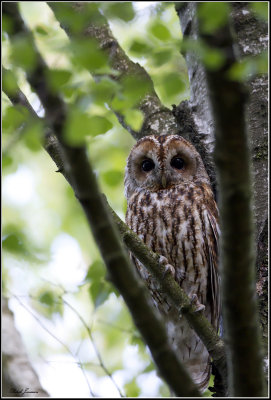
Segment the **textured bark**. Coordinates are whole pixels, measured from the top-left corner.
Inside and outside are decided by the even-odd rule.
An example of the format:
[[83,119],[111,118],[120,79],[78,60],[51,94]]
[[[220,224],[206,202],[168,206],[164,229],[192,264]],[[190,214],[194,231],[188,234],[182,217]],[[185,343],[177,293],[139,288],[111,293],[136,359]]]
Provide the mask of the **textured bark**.
[[[180,134],[194,144],[201,156],[210,179],[215,196],[216,196],[216,177],[213,158],[214,138],[214,122],[209,97],[209,91],[206,78],[206,69],[193,52],[187,51],[184,55],[186,60],[190,85],[190,97],[189,101],[182,102],[176,107],[175,112],[176,118],[181,128]],[[182,2],[176,3],[176,9],[180,19],[181,27],[184,39],[188,39],[197,40],[198,36],[198,25],[196,15],[196,2]]]
[[[260,319],[265,354],[267,354],[268,336],[268,313],[267,309],[268,299],[268,181],[267,169],[268,155],[268,141],[267,137],[268,129],[268,99],[268,80],[266,75],[261,75],[252,78],[247,84],[249,97],[246,107],[247,127],[252,158],[253,187],[254,201],[254,216],[256,224],[255,241],[257,248],[257,257],[256,261],[257,271],[257,292],[259,299]],[[177,121],[183,128],[183,136],[188,138],[193,143],[200,153],[207,168],[215,194],[216,194],[216,180],[212,156],[214,125],[206,77],[206,70],[192,52],[187,52],[185,56],[188,69],[191,91],[191,100],[181,103],[175,110]],[[268,47],[268,29],[267,24],[256,19],[252,14],[248,4],[244,2],[232,2],[232,23],[235,34],[235,44],[237,45],[239,58],[248,55],[257,55]],[[198,39],[198,26],[196,16],[196,2],[186,2],[181,4],[176,3],[176,8],[179,15],[184,38]],[[202,128],[207,135],[207,141],[202,136]]]
[[2,380],[3,378],[2,393],[3,397],[49,397],[49,394],[42,388],[37,375],[30,362],[20,335],[15,326],[13,314],[8,307],[8,302],[4,297],[2,304],[2,327],[3,325],[2,334]]
[[[267,172],[268,168],[268,75],[262,75],[254,77],[247,83],[249,94],[249,100],[246,107],[247,124],[250,147],[252,155],[252,163],[254,202],[254,213],[256,224],[257,264],[257,292],[259,299],[260,318],[265,355],[267,355],[268,347],[268,313],[267,309],[268,301],[268,200],[268,176]],[[268,34],[268,25],[263,21],[256,19],[252,13],[248,3],[244,2],[232,3],[232,18],[235,35],[240,57],[247,56],[255,56],[268,48],[269,39]]]
[[[242,236],[247,237],[247,242],[243,241],[240,247],[241,252],[232,259],[231,265],[236,265],[237,257],[244,266],[237,285],[234,274],[222,276],[229,282],[227,289],[230,295],[232,294],[232,281],[241,289],[239,293],[240,297],[253,299],[255,291],[253,284],[253,272],[250,268],[254,258],[253,251],[253,244],[251,240],[252,222],[249,217],[249,199],[251,188],[249,177],[244,175],[249,172],[248,162],[249,158],[245,135],[241,140],[240,132],[245,132],[245,112],[247,117],[246,127],[250,137],[250,146],[253,152],[254,190],[254,197],[255,201],[254,214],[257,226],[258,254],[257,258],[258,278],[257,287],[261,302],[261,323],[263,327],[263,336],[266,336],[267,320],[267,275],[266,266],[267,222],[267,170],[266,161],[267,147],[266,142],[267,118],[267,92],[267,78],[260,75],[249,82],[248,91],[251,95],[248,104],[245,109],[245,96],[241,88],[222,78],[221,70],[217,75],[208,73],[189,51],[186,56],[190,80],[191,92],[191,99],[188,104],[179,106],[176,110],[182,113],[184,108],[191,112],[194,125],[193,135],[199,135],[197,127],[204,126],[204,120],[208,120],[207,133],[212,135],[215,120],[217,138],[216,153],[216,161],[220,164],[219,168],[230,171],[227,178],[220,179],[221,184],[219,197],[224,197],[224,203],[230,204],[234,198],[229,198],[231,192],[236,194],[235,204],[240,199],[240,207],[236,209],[236,216],[245,214],[244,221],[247,225],[241,236],[236,235],[237,231],[224,229],[224,233],[230,240],[236,237],[235,243],[239,243]],[[256,54],[265,47],[267,39],[267,26],[263,23],[257,28],[259,23],[246,8],[247,3],[232,3],[234,26],[237,32],[235,47],[238,43],[241,49],[239,56],[247,53]],[[259,351],[255,345],[257,338],[255,300],[252,308],[243,300],[244,308],[238,298],[238,291],[234,291],[237,302],[233,301],[230,307],[234,309],[238,304],[237,325],[241,326],[241,318],[244,326],[251,328],[251,343],[255,356],[251,361],[259,366],[254,371],[261,370]],[[195,39],[199,38],[195,2],[176,4],[176,9],[179,15],[184,36]],[[252,372],[249,380],[250,388],[240,385],[234,385],[234,392],[252,395],[253,389],[259,396],[263,393],[261,377],[257,380]],[[217,31],[212,37],[205,38],[210,46],[225,45],[227,55],[233,56],[230,62],[234,62],[234,57],[229,43],[222,44],[223,39]],[[230,367],[230,371],[237,380],[242,380],[238,374],[238,347],[249,347],[248,343],[244,344],[240,340],[237,349],[237,357],[232,353],[231,365],[235,368]],[[221,220],[230,219],[234,208],[225,212],[228,204],[221,214]],[[226,159],[233,161],[229,155],[234,152],[241,155],[240,159],[234,161],[232,165],[227,164]],[[243,188],[236,189],[238,185],[234,170],[238,172],[238,177],[243,175]],[[244,285],[248,290],[247,295],[243,296]],[[228,247],[223,254],[226,258],[230,248]],[[227,139],[221,139],[228,129]],[[251,367],[243,361],[244,369]],[[250,276],[246,285],[242,277],[246,279]],[[206,87],[209,78],[210,90]],[[228,98],[228,102],[223,102],[223,97]],[[210,111],[210,100],[214,111]],[[235,107],[227,107],[231,102]],[[238,128],[234,134],[234,124]],[[240,219],[240,230],[243,223]],[[228,34],[226,41],[231,38]],[[203,122],[199,124],[199,117]],[[234,226],[238,223],[236,218]],[[230,337],[231,343],[234,338]],[[248,382],[247,378],[242,381]],[[233,134],[231,138],[230,129]],[[239,339],[242,337],[240,332]]]

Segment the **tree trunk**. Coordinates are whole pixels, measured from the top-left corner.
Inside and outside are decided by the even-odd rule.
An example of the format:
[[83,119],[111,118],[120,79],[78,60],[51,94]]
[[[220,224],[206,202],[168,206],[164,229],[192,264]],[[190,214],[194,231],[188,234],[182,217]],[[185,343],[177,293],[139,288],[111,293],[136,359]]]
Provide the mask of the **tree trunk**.
[[[206,169],[209,176],[214,193],[216,196],[216,179],[214,167],[214,163],[212,154],[214,146],[214,122],[209,98],[207,81],[205,68],[193,52],[189,51],[185,53],[190,85],[190,100],[182,102],[175,109],[175,114],[177,121],[182,128],[180,134],[194,144],[197,150],[201,155]],[[187,38],[196,40],[198,36],[198,27],[196,15],[196,2],[183,2],[181,3],[176,3],[176,9],[179,16],[184,39]]]
[[[268,267],[267,263],[268,239],[268,180],[267,182],[268,141],[267,137],[268,131],[268,97],[268,82],[267,75],[262,74],[254,77],[248,82],[249,98],[246,110],[247,120],[247,127],[252,157],[252,171],[254,179],[254,214],[256,226],[257,260],[257,291],[259,299],[260,322],[261,322],[264,350],[264,354],[267,355],[268,345],[268,313],[267,309],[268,301],[268,289],[267,285]],[[232,19],[240,56],[255,56],[265,50],[267,50],[268,42],[268,27],[266,23],[255,18],[252,13],[248,3],[237,2],[232,4]]]
[[[267,274],[268,206],[268,193],[267,170],[268,144],[267,140],[268,126],[267,110],[268,104],[268,84],[267,75],[262,74],[254,77],[248,82],[249,100],[246,107],[247,123],[247,128],[252,156],[252,162],[254,202],[254,215],[256,227],[257,263],[257,291],[259,298],[260,320],[265,354],[267,354],[268,336],[267,332],[268,326],[268,314],[267,307],[268,301]],[[209,155],[203,155],[203,159],[212,163],[208,171],[215,191],[216,183],[211,153],[213,148],[214,134],[214,125],[208,90],[205,68],[192,52],[187,52],[185,56],[189,75],[191,94],[190,102],[183,102],[176,109],[176,116],[179,122],[184,128],[184,135],[197,146],[196,142],[200,142]],[[249,3],[241,2],[232,2],[232,23],[239,52],[239,58],[250,55],[255,56],[268,48],[268,27],[266,23],[255,18],[249,7]],[[198,39],[198,28],[196,14],[196,2],[186,2],[181,4],[176,3],[176,9],[180,18],[181,26],[184,38]],[[184,121],[188,117],[190,121],[189,126],[194,126],[191,130]],[[198,149],[202,154],[202,149]]]
[[[262,341],[264,345],[264,354],[267,355],[267,306],[268,302],[267,293],[267,198],[267,104],[267,76],[262,74],[251,78],[247,84],[249,99],[246,105],[246,121],[252,159],[254,203],[255,236],[255,242],[257,246],[257,292],[259,301],[260,319],[262,330]],[[208,90],[206,69],[190,50],[185,54],[190,82],[191,97],[189,102],[181,103],[175,111],[178,122],[184,126],[184,133],[188,131],[188,139],[193,142],[198,141],[202,143],[206,152],[212,151],[212,147],[214,132],[214,121],[210,103],[210,96]],[[255,56],[267,48],[268,40],[267,24],[255,18],[249,8],[247,3],[231,3],[232,9],[231,17],[234,30],[236,47],[239,51],[238,58],[248,55]],[[184,38],[198,40],[198,24],[196,14],[196,2],[186,2],[184,3],[176,3],[176,9],[179,16]],[[214,189],[216,180],[214,176],[213,164],[211,164],[211,177]],[[207,135],[205,140],[202,134],[202,128]],[[189,124],[183,122],[189,116]],[[209,159],[203,156],[204,161]],[[192,138],[197,135],[199,139]]]
[[29,361],[25,348],[20,335],[15,326],[13,314],[9,309],[7,300],[4,297],[2,312],[3,310],[2,319],[3,326],[2,337],[3,352],[2,355],[3,366],[2,375],[3,382],[2,391],[3,397],[49,397],[49,394],[42,388],[37,375]]

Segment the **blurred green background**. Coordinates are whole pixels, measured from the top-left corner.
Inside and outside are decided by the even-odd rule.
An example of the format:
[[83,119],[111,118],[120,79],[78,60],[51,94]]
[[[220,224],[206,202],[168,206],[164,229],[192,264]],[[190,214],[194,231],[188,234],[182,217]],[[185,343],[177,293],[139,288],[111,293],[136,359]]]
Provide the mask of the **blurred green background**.
[[[148,351],[143,343],[119,294],[105,278],[105,269],[81,208],[72,191],[42,146],[43,124],[35,121],[20,107],[13,107],[4,93],[2,99],[3,118],[2,129],[2,208],[3,290],[15,315],[16,324],[22,335],[29,355],[44,387],[54,397],[77,397],[90,396],[119,397],[120,391],[128,397],[169,396],[168,387],[161,381],[155,370]],[[135,140],[120,124],[107,104],[114,93],[114,106],[124,114],[125,120],[135,131],[141,128],[142,116],[136,107],[139,98],[146,88],[133,79],[127,80],[121,85],[104,75],[110,72],[105,55],[92,43],[81,41],[71,43],[45,2],[20,2],[19,6],[23,18],[32,31],[38,48],[50,68],[47,78],[52,90],[60,93],[70,108],[65,138],[72,144],[85,143],[101,189],[116,212],[124,221],[126,206],[123,181],[126,159]],[[163,104],[168,107],[189,98],[189,85],[185,61],[179,50],[193,45],[181,42],[182,34],[173,3],[159,2],[92,3],[94,12],[99,8],[107,18],[114,35],[132,60],[141,64],[151,76],[156,90]],[[3,18],[2,49],[4,67],[11,70],[13,75],[7,83],[11,85],[14,78],[40,117],[44,115],[42,106],[26,80],[26,73],[35,63],[35,55],[27,39],[21,35],[11,42],[9,33],[12,29],[11,21]],[[248,74],[266,69],[267,59],[265,55],[236,66],[233,75],[244,80]],[[197,45],[195,49],[209,68],[220,66],[221,56]],[[204,3],[200,18],[205,18],[207,31],[214,30],[217,13]],[[267,9],[254,2],[254,8],[260,17],[265,17]],[[220,3],[221,19],[227,11],[227,3]],[[99,80],[95,81],[88,70],[99,76]],[[66,3],[59,3],[64,13]]]

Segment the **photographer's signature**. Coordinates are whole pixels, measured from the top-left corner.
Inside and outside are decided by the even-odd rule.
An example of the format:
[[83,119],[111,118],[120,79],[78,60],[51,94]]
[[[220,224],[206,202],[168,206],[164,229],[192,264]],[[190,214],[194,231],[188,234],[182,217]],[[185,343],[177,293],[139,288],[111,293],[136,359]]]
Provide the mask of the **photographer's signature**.
[[34,391],[27,387],[28,388],[17,389],[19,388],[12,388],[10,389],[10,393],[15,394],[19,394],[23,396],[23,395],[28,394],[37,394],[38,392],[39,391]]

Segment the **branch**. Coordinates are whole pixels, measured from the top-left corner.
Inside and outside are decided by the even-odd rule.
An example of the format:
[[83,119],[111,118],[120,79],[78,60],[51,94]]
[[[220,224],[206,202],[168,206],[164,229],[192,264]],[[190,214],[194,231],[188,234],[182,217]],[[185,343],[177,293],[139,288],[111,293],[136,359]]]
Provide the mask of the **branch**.
[[37,62],[33,70],[27,72],[27,78],[31,85],[36,91],[44,107],[46,118],[56,135],[61,145],[65,172],[77,198],[82,206],[110,276],[113,282],[123,296],[136,324],[149,348],[162,376],[177,396],[195,397],[200,395],[198,390],[169,343],[167,337],[166,329],[158,312],[152,304],[150,296],[145,286],[129,261],[126,253],[120,242],[118,233],[101,195],[99,191],[97,182],[88,160],[85,147],[74,148],[67,146],[63,138],[66,113],[66,107],[60,96],[51,93],[46,83],[46,77],[47,67],[37,50],[31,33],[24,24],[19,13],[17,4],[6,2],[3,6],[3,13],[9,15],[14,21],[15,34],[25,33],[31,42],[37,58]]
[[[172,111],[162,105],[154,89],[152,80],[144,68],[138,64],[130,60],[114,37],[106,20],[96,8],[95,13],[95,20],[92,16],[93,10],[93,5],[86,2],[75,2],[67,3],[47,2],[48,5],[54,13],[56,18],[71,40],[78,37],[84,39],[88,38],[92,40],[95,39],[98,43],[100,47],[107,55],[112,69],[118,71],[118,76],[114,78],[121,82],[122,78],[132,76],[138,78],[138,84],[147,83],[150,89],[137,107],[143,113],[144,119],[141,130],[137,132],[131,129],[125,122],[121,113],[113,109],[112,110],[116,115],[121,125],[131,133],[135,139],[139,139],[145,135],[177,134],[179,129]],[[68,21],[63,14],[65,7],[68,13],[72,11],[80,16],[85,15],[89,15],[89,21],[80,27],[77,26],[75,31],[72,26],[72,20]]]
[[245,115],[245,103],[247,99],[247,95],[242,84],[229,78],[229,70],[236,61],[233,42],[228,22],[211,34],[204,33],[199,19],[200,37],[213,49],[222,51],[226,59],[222,66],[214,70],[206,70],[210,93],[210,98],[214,113],[216,142],[215,151],[215,160],[217,168],[220,192],[220,223],[222,227],[221,249],[222,269],[222,294],[224,307],[223,311],[229,371],[229,388],[234,396],[245,396],[260,397],[264,395],[263,370],[259,331],[258,313],[256,300],[254,230],[252,208],[252,195],[251,191],[252,183],[250,171],[250,157],[247,139]]
[[118,216],[108,204],[109,209],[121,235],[123,241],[127,247],[135,256],[148,270],[155,278],[159,284],[161,290],[168,295],[173,306],[175,307],[178,314],[183,314],[197,334],[201,338],[213,360],[215,365],[219,372],[225,384],[227,379],[227,372],[225,348],[223,340],[219,337],[214,329],[207,319],[203,314],[196,311],[196,307],[191,302],[191,300],[175,280],[171,274],[165,274],[164,266],[160,262],[160,255],[153,252],[151,250]]

